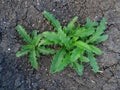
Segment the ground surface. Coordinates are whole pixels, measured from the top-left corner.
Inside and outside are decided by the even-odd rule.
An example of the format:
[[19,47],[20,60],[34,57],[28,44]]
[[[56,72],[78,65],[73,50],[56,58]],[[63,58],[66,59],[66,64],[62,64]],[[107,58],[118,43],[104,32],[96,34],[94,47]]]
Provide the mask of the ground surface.
[[[120,0],[0,0],[0,90],[120,90]],[[79,21],[82,25],[84,23],[86,18],[89,17],[93,20],[98,21],[103,16],[109,20],[107,22],[108,28],[105,32],[109,35],[109,39],[100,45],[100,47],[104,52],[105,53],[101,56],[97,57],[98,62],[100,67],[100,70],[104,72],[95,74],[91,71],[89,66],[85,68],[84,74],[82,77],[78,76],[76,72],[75,73],[73,69],[67,68],[63,71],[59,73],[57,73],[53,75],[49,73],[50,59],[51,61],[52,56],[44,56],[40,57],[39,62],[39,71],[36,71],[31,68],[31,66],[27,60],[27,57],[17,58],[16,58],[15,54],[16,52],[20,47],[23,43],[19,37],[18,33],[16,32],[15,27],[18,23],[24,26],[28,31],[29,32],[33,29],[37,29],[41,32],[47,29],[47,28],[51,29],[51,27],[49,23],[43,18],[42,13],[43,10],[47,10],[52,12],[62,23],[64,26],[68,22],[69,22],[71,18],[75,16],[79,16]]]

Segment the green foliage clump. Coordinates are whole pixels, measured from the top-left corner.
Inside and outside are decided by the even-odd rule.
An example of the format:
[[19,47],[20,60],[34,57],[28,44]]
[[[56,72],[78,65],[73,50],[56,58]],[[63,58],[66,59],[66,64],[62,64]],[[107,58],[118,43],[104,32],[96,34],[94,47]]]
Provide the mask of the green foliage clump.
[[42,35],[41,34],[37,34],[37,31],[35,30],[33,30],[31,35],[27,34],[26,30],[20,25],[19,24],[16,28],[20,35],[26,43],[26,45],[24,45],[20,48],[22,49],[16,53],[16,56],[19,57],[23,56],[27,54],[29,54],[29,60],[31,63],[33,67],[33,68],[38,69],[38,63],[37,58],[40,57],[40,54],[53,54],[54,52],[54,50],[49,48],[47,48],[44,46],[49,44],[50,43],[46,43],[46,41],[42,39]]
[[57,50],[57,51],[53,58],[52,63],[50,70],[51,74],[52,73],[58,72],[62,70],[67,66],[73,67],[79,75],[81,75],[83,74],[84,66],[83,64],[87,62],[89,62],[94,72],[98,72],[99,71],[99,67],[97,63],[95,58],[95,54],[100,55],[102,54],[102,51],[98,48],[95,45],[104,41],[108,38],[108,35],[103,34],[106,28],[105,24],[106,20],[105,18],[102,19],[100,23],[94,22],[92,22],[88,17],[86,23],[84,26],[76,25],[75,23],[77,22],[78,18],[79,17],[74,17],[68,24],[67,26],[62,27],[60,23],[53,15],[46,11],[43,12],[44,17],[50,21],[53,26],[55,30],[55,32],[51,32],[47,31],[42,33],[43,36],[49,41],[58,46],[59,44],[60,48],[61,49]]
[[[33,68],[38,69],[38,64],[37,59],[40,55],[41,54],[54,54],[52,62],[50,69],[50,72],[53,73],[61,71],[67,66],[69,66],[75,69],[78,74],[81,75],[83,74],[84,67],[84,63],[88,63],[89,62],[92,69],[95,73],[99,71],[99,67],[96,61],[95,55],[101,55],[102,53],[102,52],[99,48],[94,45],[96,45],[104,41],[108,38],[108,35],[104,34],[104,30],[106,29],[106,24],[105,26],[106,19],[104,18],[99,22],[101,23],[93,22],[88,18],[87,17],[86,24],[83,26],[82,26],[76,23],[78,19],[78,17],[74,17],[68,24],[68,25],[63,27],[60,23],[53,15],[46,11],[44,11],[43,14],[46,19],[49,20],[54,28],[55,31],[51,32],[50,31],[46,31],[40,34],[38,34],[36,30],[33,30],[31,35],[27,34],[27,33],[23,27],[19,25],[17,26],[17,30],[23,39],[26,43],[27,44],[22,46],[20,51],[17,52],[16,56],[18,57],[23,56],[27,54],[29,55],[29,60],[31,63],[33,67]],[[54,49],[47,48],[46,46],[50,46],[48,45],[54,45],[58,48],[54,50]]]

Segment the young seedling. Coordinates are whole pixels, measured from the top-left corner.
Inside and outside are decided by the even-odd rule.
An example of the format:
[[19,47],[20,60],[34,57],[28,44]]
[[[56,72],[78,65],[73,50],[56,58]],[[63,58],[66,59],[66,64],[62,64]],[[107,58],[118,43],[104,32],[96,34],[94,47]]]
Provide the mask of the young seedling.
[[95,45],[104,41],[108,38],[108,35],[105,35],[103,34],[105,29],[106,29],[105,22],[106,22],[105,18],[102,19],[100,23],[95,22],[91,22],[89,18],[88,17],[86,23],[84,26],[76,25],[75,24],[77,21],[78,17],[74,17],[68,24],[67,26],[62,27],[60,23],[53,15],[46,11],[43,12],[44,17],[50,21],[53,26],[55,30],[55,32],[51,32],[47,31],[42,33],[42,34],[47,41],[51,42],[60,47],[59,51],[58,49],[57,51],[53,58],[52,63],[50,70],[51,74],[52,73],[58,72],[62,70],[67,66],[73,67],[79,75],[82,75],[83,73],[84,67],[83,63],[85,62],[89,62],[91,67],[94,72],[98,72],[99,71],[99,67],[97,63],[95,58],[95,54],[100,55],[102,54],[102,51],[98,48]]
[[29,60],[31,63],[31,64],[33,67],[34,68],[37,70],[38,68],[38,63],[37,58],[40,57],[40,54],[53,54],[54,52],[54,50],[49,48],[46,48],[45,46],[50,44],[47,40],[43,39],[42,40],[42,35],[41,34],[37,34],[37,31],[35,30],[33,30],[31,35],[27,34],[26,30],[20,25],[19,24],[16,28],[20,35],[26,43],[26,44],[21,47],[21,50],[16,53],[16,56],[19,57],[23,56],[27,54],[29,55]]

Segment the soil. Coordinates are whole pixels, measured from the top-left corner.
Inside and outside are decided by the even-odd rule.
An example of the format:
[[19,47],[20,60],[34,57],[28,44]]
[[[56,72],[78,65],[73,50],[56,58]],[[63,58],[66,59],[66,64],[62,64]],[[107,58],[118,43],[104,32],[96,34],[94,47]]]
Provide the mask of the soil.
[[[0,0],[0,90],[120,90],[120,0]],[[78,74],[72,69],[67,67],[66,69],[61,72],[53,74],[50,74],[49,72],[52,56],[41,56],[39,59],[39,70],[35,71],[27,60],[27,56],[19,58],[16,58],[15,54],[23,44],[22,40],[19,36],[15,29],[16,25],[20,24],[24,26],[27,30],[29,32],[30,32],[34,29],[40,30],[38,31],[41,32],[48,29],[51,30],[52,28],[49,23],[50,22],[46,21],[42,14],[42,12],[45,10],[52,12],[61,22],[64,25],[70,21],[74,16],[78,16],[80,24],[84,24],[87,17],[88,17],[95,21],[99,21],[102,17],[108,18],[107,23],[108,28],[107,28],[106,32],[109,36],[109,39],[101,44],[99,47],[104,51],[104,54],[100,56],[97,56],[97,61],[100,67],[101,73],[93,73],[89,65],[86,65],[85,71],[83,76],[78,76]]]

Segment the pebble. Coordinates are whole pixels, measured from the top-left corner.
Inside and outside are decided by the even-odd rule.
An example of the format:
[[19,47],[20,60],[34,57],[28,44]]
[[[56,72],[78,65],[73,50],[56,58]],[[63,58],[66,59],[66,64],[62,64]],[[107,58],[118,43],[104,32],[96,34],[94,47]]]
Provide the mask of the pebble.
[[8,48],[8,52],[9,51],[12,49]]
[[106,69],[103,73],[105,77],[110,79],[112,75],[112,72],[111,74],[110,69]]
[[36,83],[32,83],[32,86],[35,88],[37,88],[38,84]]
[[15,86],[18,87],[22,84],[20,80],[20,77],[16,77],[18,78],[15,80]]

